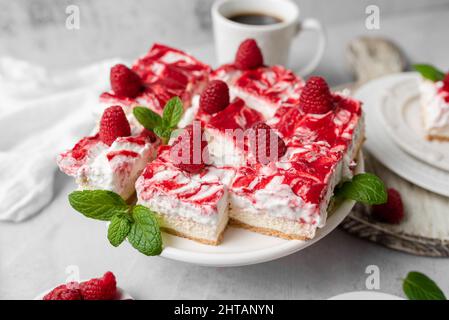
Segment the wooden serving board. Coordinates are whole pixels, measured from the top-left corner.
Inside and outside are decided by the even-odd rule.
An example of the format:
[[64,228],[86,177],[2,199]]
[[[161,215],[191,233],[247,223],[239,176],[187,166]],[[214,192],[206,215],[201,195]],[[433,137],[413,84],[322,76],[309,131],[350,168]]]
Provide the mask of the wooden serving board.
[[400,225],[392,225],[378,222],[371,217],[369,207],[360,204],[356,205],[353,210],[340,225],[342,229],[355,236],[380,244],[389,248],[416,255],[435,257],[449,257],[449,198],[443,197],[421,188],[403,179],[385,167],[364,150],[366,171],[372,172],[381,177],[388,187],[393,187],[401,193],[405,209],[405,218]]

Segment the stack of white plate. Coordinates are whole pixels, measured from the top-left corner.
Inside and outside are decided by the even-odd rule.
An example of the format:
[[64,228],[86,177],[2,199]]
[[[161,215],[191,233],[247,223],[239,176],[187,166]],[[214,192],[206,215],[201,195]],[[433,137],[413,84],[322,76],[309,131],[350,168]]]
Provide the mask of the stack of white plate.
[[420,76],[416,73],[402,73],[384,77],[373,81],[363,86],[354,93],[355,98],[363,101],[366,115],[366,130],[367,140],[365,144],[366,149],[388,168],[403,178],[427,190],[449,197],[449,142],[427,141],[425,137],[420,110],[419,91],[418,85]]

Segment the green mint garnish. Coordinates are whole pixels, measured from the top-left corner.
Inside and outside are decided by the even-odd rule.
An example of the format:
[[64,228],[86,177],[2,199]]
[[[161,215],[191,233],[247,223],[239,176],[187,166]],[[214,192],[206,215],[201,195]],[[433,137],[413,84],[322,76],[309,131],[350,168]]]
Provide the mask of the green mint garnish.
[[69,203],[73,208],[84,215],[89,218],[106,221],[111,220],[113,216],[119,213],[126,213],[128,210],[128,205],[121,197],[112,191],[100,190],[86,190],[82,191],[78,191],[72,192],[69,196]]
[[85,190],[72,192],[69,196],[69,202],[73,208],[87,217],[94,219],[105,221],[110,221],[108,229],[108,241],[115,247],[119,246],[127,237],[132,246],[145,255],[159,255],[162,250],[162,239],[160,230],[156,215],[149,209],[140,205],[134,206],[129,205],[117,194],[111,191],[101,190]]
[[127,239],[135,249],[146,255],[159,255],[162,250],[162,240],[158,222],[153,212],[147,208],[139,205],[138,205],[133,208],[133,212],[132,214],[134,221]]
[[163,118],[162,116],[163,123],[166,128],[176,128],[178,124],[178,123],[181,119],[183,112],[183,107],[182,102],[179,97],[176,96],[169,100],[165,106],[163,112]]
[[182,116],[183,112],[183,107],[181,99],[178,97],[172,97],[166,104],[164,108],[162,117],[156,113],[145,107],[136,107],[133,109],[133,113],[136,118],[146,129],[151,130],[162,139],[164,143],[167,143],[170,137],[172,132],[176,129],[179,122]]
[[111,244],[115,247],[119,246],[126,238],[130,231],[132,225],[132,221],[128,215],[121,214],[117,214],[111,219],[110,224],[108,230],[108,239]]
[[170,138],[173,131],[171,128],[160,127],[156,127],[154,130],[154,133],[160,137],[160,138],[168,140]]
[[435,282],[425,275],[419,272],[409,272],[407,276],[403,282],[403,290],[408,299],[413,300],[446,300],[445,296],[441,289],[437,286]]
[[433,66],[428,64],[416,64],[412,67],[417,71],[425,78],[430,80],[434,82],[441,81],[444,79],[445,75],[444,73]]
[[136,107],[133,109],[133,113],[136,118],[145,128],[149,130],[153,130],[158,127],[162,125],[162,117],[153,111],[148,108],[144,107]]
[[352,180],[345,182],[335,190],[335,196],[353,200],[366,204],[371,205],[376,205],[386,203],[388,198],[387,192],[384,184],[382,180],[376,176],[372,174],[368,173],[362,173],[354,176]]

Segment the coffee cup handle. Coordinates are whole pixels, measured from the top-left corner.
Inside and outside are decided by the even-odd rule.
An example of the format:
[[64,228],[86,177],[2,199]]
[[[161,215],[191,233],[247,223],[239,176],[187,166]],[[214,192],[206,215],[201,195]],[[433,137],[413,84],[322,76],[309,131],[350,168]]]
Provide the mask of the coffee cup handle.
[[322,59],[326,48],[327,40],[326,32],[323,26],[317,19],[311,18],[307,18],[299,23],[297,35],[302,31],[313,31],[317,32],[318,36],[318,45],[317,50],[314,56],[310,62],[302,68],[298,70],[298,74],[303,77],[308,75],[314,71],[317,67]]

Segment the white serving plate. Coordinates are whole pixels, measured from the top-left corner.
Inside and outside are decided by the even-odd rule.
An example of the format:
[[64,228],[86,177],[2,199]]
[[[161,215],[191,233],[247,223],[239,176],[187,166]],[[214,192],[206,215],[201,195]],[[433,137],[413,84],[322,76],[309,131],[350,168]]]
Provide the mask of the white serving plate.
[[403,298],[389,294],[384,293],[375,291],[356,291],[354,292],[350,292],[338,295],[328,299],[329,300],[404,300],[404,298]]
[[382,112],[381,113],[384,123],[389,134],[402,149],[420,160],[443,170],[449,171],[449,142],[429,141],[426,138],[426,132],[424,129],[421,111],[419,86],[420,74],[414,73],[405,73],[398,77],[399,81],[389,89],[381,105]]
[[[444,170],[419,159],[412,154],[412,149],[417,153],[416,147],[412,147],[409,142],[397,142],[402,138],[395,136],[398,134],[390,132],[395,129],[386,124],[385,117],[392,118],[388,115],[384,117],[384,104],[390,99],[392,94],[397,95],[394,90],[398,85],[401,86],[405,81],[409,81],[415,74],[407,73],[401,73],[383,77],[372,81],[359,88],[354,94],[354,98],[361,100],[364,104],[363,109],[366,115],[366,137],[365,148],[388,168],[403,178],[427,190],[449,197],[449,171]],[[407,135],[418,137],[419,141],[419,133],[414,133],[410,130]],[[401,137],[407,134],[401,133]],[[421,143],[425,143],[423,137]],[[429,157],[428,162],[433,160]],[[404,91],[401,87],[400,93]]]
[[[218,246],[210,246],[202,244],[183,238],[163,233],[164,249],[161,254],[162,257],[170,259],[199,265],[219,267],[238,266],[255,264],[274,260],[297,252],[313,244],[320,240],[336,228],[350,212],[355,203],[353,200],[345,200],[328,218],[327,223],[323,228],[318,230],[314,239],[308,241],[292,240],[286,240],[275,237],[266,236],[243,229],[230,227],[225,231],[223,243]],[[364,172],[364,162],[362,152],[358,157],[358,165],[356,169],[356,173],[360,173]]]

